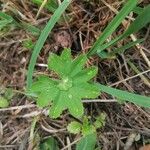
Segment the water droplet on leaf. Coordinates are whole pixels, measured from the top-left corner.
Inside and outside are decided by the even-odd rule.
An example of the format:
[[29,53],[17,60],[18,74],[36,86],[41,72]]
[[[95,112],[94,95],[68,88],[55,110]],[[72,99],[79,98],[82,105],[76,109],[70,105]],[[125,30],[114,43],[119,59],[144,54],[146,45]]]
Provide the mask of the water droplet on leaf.
[[70,94],[67,96],[71,99],[72,99],[72,95]]

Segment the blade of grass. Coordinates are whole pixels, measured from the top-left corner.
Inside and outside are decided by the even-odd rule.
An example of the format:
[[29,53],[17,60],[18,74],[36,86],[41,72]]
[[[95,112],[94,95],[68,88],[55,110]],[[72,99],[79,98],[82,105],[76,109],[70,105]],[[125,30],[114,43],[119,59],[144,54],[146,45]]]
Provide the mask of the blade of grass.
[[100,84],[97,84],[98,88],[99,86],[100,91],[107,93],[118,98],[119,98],[119,99],[124,101],[125,100],[131,102],[140,106],[146,107],[149,108],[150,106],[150,97],[148,97],[132,93],[125,91],[120,90],[110,87]]
[[150,3],[148,6],[144,8],[142,14],[141,12],[139,16],[138,14],[138,16],[135,20],[129,27],[125,33],[126,36],[136,32],[138,31],[145,26],[150,22]]
[[[57,1],[55,0],[48,0],[47,4],[45,6],[43,6],[51,12],[54,13],[58,6]],[[43,0],[33,0],[31,1],[39,6],[43,3]]]
[[54,26],[57,22],[62,14],[71,2],[71,0],[64,0],[55,12],[51,18],[48,22],[44,29],[43,29],[37,42],[34,48],[30,61],[28,69],[27,80],[27,88],[31,87],[32,83],[32,77],[36,61],[39,54],[49,34],[53,28]]
[[28,23],[24,22],[18,22],[11,16],[3,12],[0,12],[0,30],[6,26],[9,25],[15,25],[16,27],[23,28],[27,31],[32,33],[32,34],[37,36],[38,35],[40,34],[40,29],[39,29],[36,27]]
[[134,46],[139,43],[143,42],[145,40],[143,39],[139,39],[135,41],[133,41],[125,45],[118,48],[116,48],[111,52],[110,53],[103,51],[99,53],[98,52],[98,56],[104,59],[109,58],[114,58],[115,54],[120,54],[124,53],[124,51]]
[[31,33],[32,33],[32,35],[36,36],[40,35],[40,31],[41,33],[40,29],[28,23],[24,22],[22,22],[21,25],[25,30]]
[[124,33],[125,34],[123,34],[109,42],[105,44],[101,45],[97,51],[97,53],[99,53],[105,49],[113,45],[114,45],[119,41],[138,31],[145,26],[150,22],[150,5],[148,5],[148,6],[144,8],[142,14],[141,12],[139,16],[138,14],[138,16],[135,20]]
[[4,12],[0,12],[0,18],[3,19],[8,20],[6,21],[12,22],[13,20],[13,18],[5,13]]
[[134,8],[133,11],[134,13],[139,14],[143,12],[143,8],[142,8],[138,6]]
[[139,39],[135,41],[133,41],[129,43],[114,50],[111,54],[116,54],[116,53],[120,54],[124,52],[126,50],[134,46],[139,43],[143,42],[145,40],[143,39]]
[[97,52],[97,51],[99,48],[104,42],[116,29],[124,19],[131,11],[136,5],[138,1],[139,0],[128,0],[128,1],[125,5],[120,11],[118,15],[115,16],[115,17],[109,24],[105,29],[103,33],[99,37],[90,50],[88,54],[88,56],[90,56]]

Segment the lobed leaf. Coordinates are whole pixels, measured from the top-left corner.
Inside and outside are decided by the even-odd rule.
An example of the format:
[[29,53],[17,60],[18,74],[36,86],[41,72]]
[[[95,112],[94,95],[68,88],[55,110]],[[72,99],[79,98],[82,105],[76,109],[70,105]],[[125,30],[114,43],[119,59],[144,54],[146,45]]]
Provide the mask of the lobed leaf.
[[0,97],[0,108],[4,108],[9,106],[9,103],[7,99],[1,96]]
[[50,89],[48,88],[52,88],[56,87],[57,83],[57,81],[52,80],[47,76],[39,76],[38,80],[35,82],[34,83],[30,89],[30,90],[35,92],[38,93],[36,92],[46,91]]
[[35,93],[38,98],[37,101],[38,106],[43,107],[44,107],[50,104],[51,101],[57,96],[59,91],[58,90],[56,87],[56,82],[50,79],[50,78],[46,76],[42,76],[40,77],[39,77],[38,81],[35,82],[31,87],[29,91],[31,93]]
[[71,49],[67,48],[64,48],[64,49],[61,55],[61,59],[65,62],[65,61],[69,61],[71,63],[72,62]]
[[98,68],[93,66],[89,68],[87,68],[81,71],[73,77],[74,80],[76,84],[82,84],[82,82],[86,82],[90,80],[97,74],[98,70]]
[[48,67],[49,69],[54,71],[61,76],[64,76],[68,74],[68,72],[65,72],[64,67],[63,61],[61,60],[60,56],[57,56],[57,55],[53,53],[49,56],[48,61]]
[[75,75],[82,70],[87,60],[87,56],[84,54],[81,55],[77,57],[77,58],[73,60],[71,67],[71,70],[70,77],[76,76]]
[[31,87],[31,92],[33,92],[34,93],[29,95],[33,95],[36,94],[37,98],[38,96],[37,103],[38,105],[43,107],[51,104],[51,107],[49,113],[52,118],[56,118],[59,117],[63,110],[68,109],[71,114],[76,117],[80,117],[84,114],[83,105],[81,99],[85,97],[86,98],[94,98],[98,96],[99,94],[99,88],[93,84],[87,82],[97,74],[97,69],[96,67],[92,67],[85,69],[83,69],[85,63],[87,59],[86,55],[81,55],[77,57],[73,62],[71,56],[71,51],[70,49],[66,49],[62,52],[61,56],[57,56],[56,54],[51,54],[48,60],[48,67],[59,75],[60,79],[61,80],[51,80],[49,77],[45,76],[41,76]]
[[79,118],[83,115],[84,111],[82,101],[81,103],[81,98],[80,98],[76,96],[76,97],[69,95],[71,97],[69,98],[67,103],[68,103],[67,107],[68,107],[70,114],[78,118]]
[[72,95],[76,96],[80,96],[82,98],[97,98],[95,97],[99,96],[100,92],[99,88],[95,85],[94,84],[86,83],[80,83],[82,84],[78,84],[71,89],[70,92],[71,94],[72,92]]
[[67,130],[71,133],[76,134],[80,133],[81,129],[81,125],[82,127],[81,123],[74,121],[73,121],[67,126]]

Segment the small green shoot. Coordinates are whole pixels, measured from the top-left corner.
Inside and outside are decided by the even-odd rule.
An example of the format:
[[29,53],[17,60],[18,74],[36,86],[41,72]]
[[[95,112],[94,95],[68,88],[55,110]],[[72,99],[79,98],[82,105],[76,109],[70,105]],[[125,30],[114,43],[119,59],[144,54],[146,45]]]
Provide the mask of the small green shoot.
[[87,60],[87,58],[84,54],[77,57],[76,59],[72,60],[71,55],[71,51],[70,49],[66,49],[62,52],[61,56],[59,56],[55,54],[51,54],[48,60],[48,65],[49,69],[54,71],[58,74],[59,78],[59,80],[53,80],[46,76],[43,76],[39,77],[37,81],[33,83],[32,87],[31,88],[31,93],[35,93],[36,94],[38,98],[37,100],[37,104],[42,107],[48,106],[48,105],[52,104],[51,108],[50,109],[50,117],[55,118],[59,117],[63,110],[68,109],[71,114],[76,117],[81,117],[83,114],[83,105],[81,99],[84,98],[95,98],[100,94],[99,89],[96,85],[91,82],[89,82],[97,73],[97,68],[93,66],[89,68],[83,69],[85,64]]
[[94,122],[93,122],[85,116],[83,118],[83,122],[81,123],[76,121],[72,121],[68,126],[67,128],[70,133],[77,134],[81,133],[82,135],[82,136],[81,140],[77,143],[76,148],[76,150],[94,150],[95,148],[96,143],[96,139],[97,135],[96,134],[96,130],[101,128],[105,126],[106,113],[105,115],[105,113],[101,113],[100,115],[96,117]]
[[8,100],[11,101],[12,97],[13,99],[14,94],[13,90],[10,88],[6,88],[4,93],[4,97]]
[[33,49],[35,45],[32,40],[33,39],[28,38],[30,39],[28,39],[24,41],[23,42],[22,44],[24,48],[26,48],[30,50],[32,50]]
[[88,117],[84,116],[83,121],[82,123],[76,121],[72,121],[68,126],[67,128],[70,133],[77,134],[81,133],[83,136],[87,136],[87,135],[96,133],[96,130],[101,128],[105,126],[105,124],[106,114],[102,113],[97,117],[96,116],[96,120],[92,123],[93,122],[89,121]]
[[1,96],[0,97],[0,108],[4,108],[9,106],[9,103],[7,99]]
[[[58,5],[56,1],[57,0],[48,0],[45,6],[44,7],[51,12],[53,12],[54,13],[58,6]],[[43,3],[43,0],[33,0],[31,1],[39,6]]]
[[14,95],[13,90],[10,88],[6,88],[6,89],[2,87],[2,89],[0,89],[0,108],[4,108],[9,106],[9,103]]
[[8,33],[8,31],[9,31],[17,26],[17,25],[13,18],[5,13],[4,12],[0,12],[0,35],[2,35],[6,33]]
[[82,124],[76,121],[72,121],[67,127],[67,130],[71,133],[75,134],[79,134],[81,132]]

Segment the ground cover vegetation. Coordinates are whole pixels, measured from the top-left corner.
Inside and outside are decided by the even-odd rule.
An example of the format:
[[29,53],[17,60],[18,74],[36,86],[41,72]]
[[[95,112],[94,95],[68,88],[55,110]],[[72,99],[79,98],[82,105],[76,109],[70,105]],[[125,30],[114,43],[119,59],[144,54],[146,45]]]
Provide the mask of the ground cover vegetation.
[[145,149],[149,147],[150,139],[150,114],[149,110],[150,106],[150,70],[149,51],[150,31],[149,27],[150,17],[150,4],[149,0],[129,0],[125,1],[101,0],[102,1],[94,0],[73,1],[69,0],[59,1],[52,0],[10,1],[5,1],[1,0],[0,25],[0,45],[1,49],[0,54],[0,113],[0,148],[9,149],[39,149],[43,150],[62,149],[91,150],[100,149],[104,150],[123,149]]

